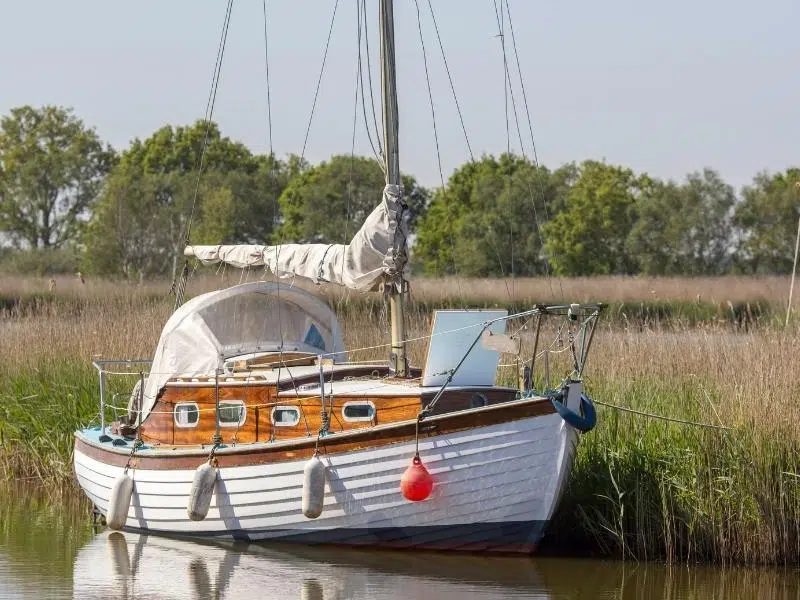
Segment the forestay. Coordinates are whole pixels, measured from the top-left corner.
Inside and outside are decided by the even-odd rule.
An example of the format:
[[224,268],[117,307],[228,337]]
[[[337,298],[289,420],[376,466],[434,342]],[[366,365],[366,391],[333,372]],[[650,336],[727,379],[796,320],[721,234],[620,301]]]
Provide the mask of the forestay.
[[344,343],[336,316],[326,303],[305,290],[271,282],[254,282],[200,295],[190,300],[174,312],[163,328],[146,383],[142,418],[147,416],[154,404],[159,391],[171,377],[191,377],[199,375],[213,375],[230,358],[260,352],[297,351],[318,354],[334,353],[334,360],[343,358]]
[[286,244],[273,246],[251,245],[188,246],[184,254],[198,258],[205,265],[222,262],[238,268],[264,266],[281,278],[300,277],[317,283],[330,282],[363,292],[376,290],[386,281],[397,282],[405,271],[407,262],[406,243],[408,232],[403,213],[406,209],[403,201],[402,188],[396,185],[388,185],[384,188],[382,201],[369,216],[349,244]]

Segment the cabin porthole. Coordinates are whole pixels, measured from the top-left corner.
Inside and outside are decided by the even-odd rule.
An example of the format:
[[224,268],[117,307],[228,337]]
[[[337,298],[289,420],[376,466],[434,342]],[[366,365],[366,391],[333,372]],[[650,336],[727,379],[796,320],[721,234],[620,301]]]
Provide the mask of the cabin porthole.
[[345,403],[342,409],[342,417],[347,422],[360,422],[373,421],[375,417],[375,407],[372,401],[352,401]]
[[271,417],[272,425],[280,427],[289,427],[297,425],[300,420],[300,412],[297,407],[289,406],[277,406],[272,409]]
[[219,402],[219,417],[220,425],[226,427],[240,427],[245,423],[247,414],[244,401],[240,400],[225,400]]
[[471,398],[471,408],[477,408],[484,407],[488,405],[488,399],[484,394],[480,393],[474,393]]
[[184,428],[196,427],[199,421],[199,407],[197,403],[191,402],[184,402],[175,404],[174,409],[174,421],[176,426]]

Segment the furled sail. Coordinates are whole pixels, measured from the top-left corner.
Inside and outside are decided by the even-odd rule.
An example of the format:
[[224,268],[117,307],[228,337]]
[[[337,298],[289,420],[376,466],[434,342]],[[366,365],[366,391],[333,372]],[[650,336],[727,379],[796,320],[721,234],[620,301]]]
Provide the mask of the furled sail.
[[360,291],[375,291],[385,282],[398,283],[405,271],[407,263],[407,223],[403,213],[408,209],[404,202],[402,188],[396,185],[386,185],[383,192],[382,202],[373,210],[349,244],[285,244],[273,246],[249,245],[188,246],[184,254],[198,258],[205,265],[221,262],[238,268],[264,266],[280,277],[301,277],[317,283],[330,282]]

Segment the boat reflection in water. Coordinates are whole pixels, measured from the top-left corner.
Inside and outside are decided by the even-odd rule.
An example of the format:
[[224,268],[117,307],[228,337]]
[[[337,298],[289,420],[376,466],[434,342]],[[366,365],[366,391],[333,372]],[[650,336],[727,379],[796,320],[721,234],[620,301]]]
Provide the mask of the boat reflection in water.
[[76,558],[73,575],[73,598],[90,599],[110,598],[193,599],[276,598],[280,600],[408,599],[413,600],[490,599],[585,600],[598,598],[680,600],[688,598],[721,599],[798,600],[800,575],[796,570],[724,569],[716,567],[670,567],[654,564],[575,559],[497,557],[313,547],[285,544],[268,546],[240,543],[212,544],[161,537],[105,531],[82,548]]
[[222,599],[245,598],[265,598],[317,600],[368,598],[426,599],[473,598],[549,598],[530,560],[498,557],[489,559],[473,556],[387,551],[371,552],[362,550],[284,545],[262,546],[244,543],[216,544],[137,534],[105,531],[80,550],[75,562],[73,584],[74,598]]

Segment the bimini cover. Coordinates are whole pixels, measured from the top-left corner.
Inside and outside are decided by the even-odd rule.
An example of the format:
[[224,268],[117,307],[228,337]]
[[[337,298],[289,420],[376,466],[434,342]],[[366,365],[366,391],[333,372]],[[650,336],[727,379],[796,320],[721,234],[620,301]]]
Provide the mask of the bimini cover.
[[[230,358],[252,353],[284,350],[321,354],[342,352],[345,348],[336,316],[326,303],[304,290],[276,283],[254,282],[200,295],[190,300],[174,312],[163,328],[146,383],[143,407],[143,419],[154,405],[158,392],[170,378],[213,374]],[[341,354],[332,357],[341,360]]]

